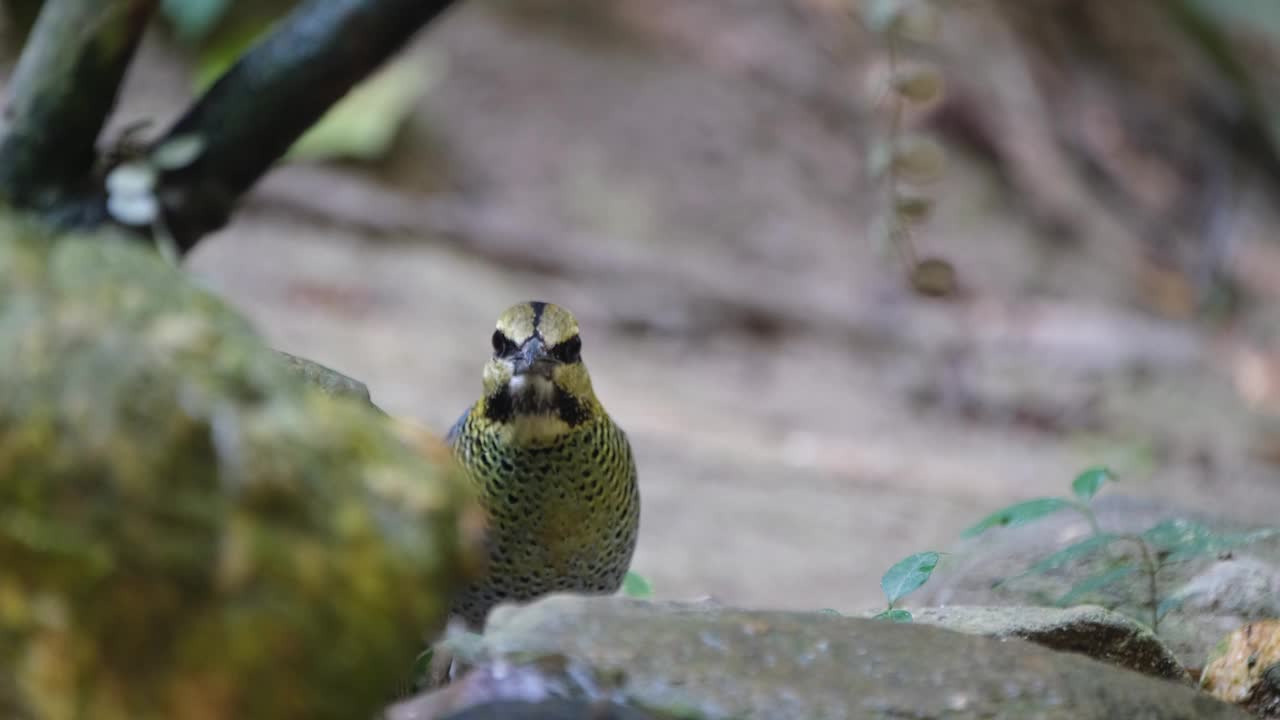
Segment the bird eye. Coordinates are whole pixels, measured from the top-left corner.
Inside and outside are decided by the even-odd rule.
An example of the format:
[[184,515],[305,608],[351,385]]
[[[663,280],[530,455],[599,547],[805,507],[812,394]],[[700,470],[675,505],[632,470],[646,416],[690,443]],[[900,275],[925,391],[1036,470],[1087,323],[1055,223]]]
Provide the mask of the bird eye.
[[494,351],[497,356],[503,356],[512,354],[518,349],[514,343],[499,330],[495,330],[492,339],[492,343]]
[[569,364],[577,362],[580,358],[581,344],[580,336],[574,335],[574,336],[562,342],[552,350],[552,355],[561,362]]

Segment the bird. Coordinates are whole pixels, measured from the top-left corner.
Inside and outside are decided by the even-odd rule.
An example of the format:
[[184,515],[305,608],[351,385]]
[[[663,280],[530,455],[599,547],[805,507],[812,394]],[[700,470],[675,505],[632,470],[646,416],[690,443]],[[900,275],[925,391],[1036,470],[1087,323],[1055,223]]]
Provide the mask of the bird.
[[513,305],[499,315],[491,340],[493,353],[483,367],[481,397],[463,413],[444,438],[475,487],[485,512],[486,572],[461,590],[450,611],[472,631],[482,631],[489,611],[500,602],[527,602],[550,593],[611,594],[619,590],[630,567],[638,539],[640,504],[637,467],[628,437],[605,410],[596,395],[581,354],[582,344],[578,322],[568,309],[548,302],[528,301]]

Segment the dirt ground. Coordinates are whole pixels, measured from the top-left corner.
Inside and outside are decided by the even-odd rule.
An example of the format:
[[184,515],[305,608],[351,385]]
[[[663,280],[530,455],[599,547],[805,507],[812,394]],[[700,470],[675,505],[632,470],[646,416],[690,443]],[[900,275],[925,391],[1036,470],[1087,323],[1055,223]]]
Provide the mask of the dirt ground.
[[[981,161],[957,152],[936,192],[942,205],[922,244],[956,263],[967,292],[957,303],[911,296],[867,233],[876,200],[862,173],[874,126],[859,106],[859,49],[810,42],[827,31],[763,2],[657,3],[619,35],[588,31],[552,12],[502,13],[478,3],[436,25],[414,52],[443,67],[389,160],[375,168],[290,166],[270,176],[231,227],[206,241],[189,261],[192,272],[251,317],[275,346],[333,366],[366,382],[380,406],[443,431],[476,396],[493,321],[506,304],[532,298],[560,302],[580,314],[585,357],[602,400],[631,436],[638,454],[643,500],[642,535],[635,565],[662,597],[714,596],[726,602],[767,607],[853,609],[877,604],[879,574],[903,554],[949,546],[962,528],[1009,501],[1066,490],[1072,476],[1087,465],[1108,462],[1123,474],[1122,491],[1265,523],[1280,514],[1280,469],[1255,452],[1272,420],[1245,400],[1271,388],[1265,354],[1275,310],[1255,309],[1244,329],[1226,333],[1157,317],[1139,303],[1135,244],[1100,208],[1078,208],[1094,221],[1084,242],[1067,250],[1051,243]],[[187,91],[184,76],[159,44],[150,42],[115,126],[137,117],[170,115]],[[1266,207],[1245,218],[1240,233],[1257,242],[1271,217]],[[688,38],[676,31],[695,22],[717,30]],[[848,88],[849,105],[831,105],[832,88]]]

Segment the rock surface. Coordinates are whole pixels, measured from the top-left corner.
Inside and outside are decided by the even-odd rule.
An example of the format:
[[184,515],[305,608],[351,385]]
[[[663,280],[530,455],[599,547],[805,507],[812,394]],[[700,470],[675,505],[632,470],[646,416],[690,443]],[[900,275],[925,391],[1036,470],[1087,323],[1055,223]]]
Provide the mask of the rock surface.
[[1189,682],[1191,678],[1175,656],[1150,630],[1125,616],[1096,606],[1080,606],[1069,608],[949,606],[941,608],[921,608],[911,610],[914,623],[940,626],[950,630],[999,638],[1014,637],[1024,639],[1057,651],[1077,653],[1159,678]]
[[441,629],[451,592],[474,571],[478,547],[468,528],[478,508],[453,466],[425,457],[398,437],[390,422],[361,403],[319,391],[294,377],[240,318],[146,249],[106,237],[58,239],[6,220],[0,227],[0,678],[0,717],[75,720],[360,718],[375,714],[409,670],[424,637]]
[[441,720],[658,720],[650,714],[613,703],[598,703],[553,700],[537,703],[498,702],[473,707]]
[[[968,635],[922,624],[898,624],[828,614],[738,610],[612,598],[561,596],[549,597],[526,606],[497,608],[483,637],[467,636],[446,642],[470,673],[441,693],[456,692],[454,710],[500,700],[539,700],[551,697],[613,700],[668,718],[944,718],[1027,717],[1081,720],[1112,718],[1210,719],[1248,717],[1241,711],[1178,683],[1166,682],[1069,653],[1057,653],[1025,641]],[[433,699],[427,696],[409,702],[398,710]],[[467,688],[470,676],[482,680]]]
[[411,701],[390,710],[385,720],[665,720],[653,714],[614,702],[549,698],[535,701],[502,700],[470,705],[454,713],[447,710],[457,701],[437,696],[428,700]]

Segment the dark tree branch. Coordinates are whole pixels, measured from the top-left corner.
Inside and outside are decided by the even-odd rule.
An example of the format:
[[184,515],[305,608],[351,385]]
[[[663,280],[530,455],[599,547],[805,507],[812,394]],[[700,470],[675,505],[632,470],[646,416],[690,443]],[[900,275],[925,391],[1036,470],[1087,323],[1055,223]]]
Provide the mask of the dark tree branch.
[[202,139],[205,147],[196,162],[162,176],[158,190],[168,226],[181,253],[191,250],[204,235],[225,226],[238,199],[334,104],[356,84],[403,47],[418,30],[454,4],[455,0],[309,0],[289,15],[273,33],[245,54],[176,124],[159,143],[194,134]]
[[66,197],[84,190],[96,159],[95,143],[117,99],[119,87],[148,21],[156,6],[156,0],[48,0],[39,14],[11,80],[0,121],[0,197],[13,206],[47,210]]

